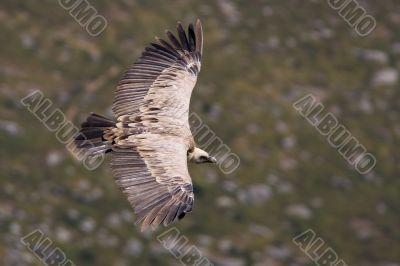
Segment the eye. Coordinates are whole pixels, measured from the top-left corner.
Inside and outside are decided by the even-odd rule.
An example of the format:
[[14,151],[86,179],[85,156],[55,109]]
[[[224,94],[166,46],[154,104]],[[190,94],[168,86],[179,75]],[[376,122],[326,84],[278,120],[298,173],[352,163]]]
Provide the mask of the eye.
[[200,156],[199,158],[202,160],[206,160],[208,158],[205,156]]

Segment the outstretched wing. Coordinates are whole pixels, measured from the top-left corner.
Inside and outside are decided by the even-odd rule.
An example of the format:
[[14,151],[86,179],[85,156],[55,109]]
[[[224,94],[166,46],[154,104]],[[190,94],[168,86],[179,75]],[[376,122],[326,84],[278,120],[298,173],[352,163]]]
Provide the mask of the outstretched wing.
[[156,38],[159,43],[153,43],[145,49],[138,61],[129,68],[118,84],[112,109],[117,119],[121,121],[121,116],[131,116],[135,117],[140,116],[141,121],[150,120],[159,117],[166,117],[174,119],[183,123],[187,123],[190,100],[191,94],[201,67],[200,59],[201,60],[203,40],[201,22],[197,20],[195,27],[190,23],[187,34],[179,22],[177,27],[178,37],[175,37],[170,31],[166,31],[169,42]]
[[113,149],[112,166],[113,174],[118,185],[127,196],[129,201],[133,207],[136,214],[136,224],[141,224],[141,230],[144,231],[150,226],[154,229],[161,224],[167,225],[175,220],[183,218],[185,214],[191,211],[194,197],[192,184],[187,165],[187,147],[180,137],[172,136],[163,136],[156,134],[143,134],[131,136],[135,138],[134,145],[129,142],[122,146],[115,146]]

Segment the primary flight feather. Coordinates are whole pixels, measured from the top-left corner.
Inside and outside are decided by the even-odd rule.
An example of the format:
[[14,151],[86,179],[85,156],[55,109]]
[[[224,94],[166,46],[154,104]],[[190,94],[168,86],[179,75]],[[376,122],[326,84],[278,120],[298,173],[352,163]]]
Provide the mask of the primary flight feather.
[[84,150],[88,156],[95,156],[102,153],[110,152],[112,156],[111,165],[113,174],[118,185],[126,195],[136,214],[136,224],[140,224],[142,232],[151,226],[154,230],[161,224],[167,225],[174,221],[183,217],[192,210],[194,196],[192,182],[188,171],[187,160],[198,163],[217,162],[208,153],[196,147],[188,122],[190,98],[201,68],[201,61],[203,46],[203,35],[201,23],[198,19],[195,25],[190,24],[186,32],[179,22],[176,37],[171,31],[166,31],[167,40],[156,38],[157,43],[151,43],[144,51],[139,59],[126,72],[118,83],[112,108],[116,121],[111,120],[96,114],[91,114],[83,124],[80,133],[75,139],[76,147],[80,150]]

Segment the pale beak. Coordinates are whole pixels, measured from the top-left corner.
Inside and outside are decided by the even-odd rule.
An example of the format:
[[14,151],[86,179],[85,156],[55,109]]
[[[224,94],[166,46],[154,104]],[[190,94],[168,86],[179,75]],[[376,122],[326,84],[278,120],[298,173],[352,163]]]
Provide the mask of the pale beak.
[[217,162],[216,158],[215,158],[211,156],[208,157],[208,162],[212,163],[216,163]]

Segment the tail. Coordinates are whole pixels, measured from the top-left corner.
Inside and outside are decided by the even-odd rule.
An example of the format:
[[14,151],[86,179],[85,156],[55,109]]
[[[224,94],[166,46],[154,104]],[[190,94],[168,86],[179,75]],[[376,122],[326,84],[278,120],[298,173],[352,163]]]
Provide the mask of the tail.
[[109,130],[115,127],[115,122],[107,118],[97,114],[91,113],[84,123],[82,123],[80,132],[74,139],[75,146],[80,150],[87,156],[94,156],[111,151],[112,145],[112,140],[108,140],[104,138],[105,133]]

